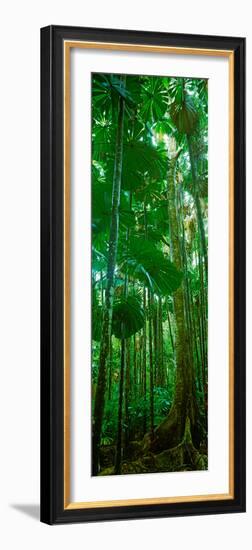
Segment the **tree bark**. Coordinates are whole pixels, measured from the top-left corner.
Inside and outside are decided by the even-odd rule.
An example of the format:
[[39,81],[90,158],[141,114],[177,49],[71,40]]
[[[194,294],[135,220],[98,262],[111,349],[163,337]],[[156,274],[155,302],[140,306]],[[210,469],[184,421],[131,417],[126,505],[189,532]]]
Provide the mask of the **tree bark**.
[[154,437],[154,388],[153,355],[152,330],[152,316],[151,311],[152,303],[150,290],[148,288],[148,305],[149,317],[148,321],[149,329],[149,366],[150,388],[150,428],[151,438],[153,441]]
[[143,356],[142,360],[143,372],[143,385],[144,407],[144,411],[143,428],[143,432],[146,433],[147,426],[146,417],[146,408],[147,386],[147,348],[146,341],[147,337],[146,330],[146,291],[144,286],[143,291],[143,300],[144,316],[143,337]]
[[130,439],[130,435],[131,429],[130,425],[129,406],[131,399],[131,338],[126,339],[126,365],[125,388],[125,426],[124,449],[124,456],[127,456]]
[[[174,310],[176,322],[176,340],[175,344],[176,362],[176,376],[175,391],[171,409],[167,417],[155,430],[153,449],[158,450],[168,449],[179,445],[183,439],[185,430],[186,418],[190,418],[190,424],[193,432],[196,422],[196,400],[193,394],[193,367],[189,350],[189,334],[187,328],[186,317],[185,290],[183,283],[174,294]],[[173,261],[178,270],[182,271],[182,263],[178,214],[176,207],[176,183],[175,179],[178,154],[177,152],[169,162],[168,176],[167,195],[168,208],[170,232],[170,238],[172,245]]]
[[119,393],[118,416],[117,442],[116,454],[115,467],[115,474],[120,474],[121,472],[122,445],[122,423],[123,401],[123,392],[124,382],[125,360],[125,337],[121,341],[121,357],[120,376]]
[[197,182],[197,175],[195,161],[192,149],[191,135],[187,135],[187,139],[189,155],[190,160],[192,177],[193,183],[193,190],[195,203],[197,214],[199,230],[201,238],[202,253],[204,258],[205,270],[206,280],[208,280],[208,256],[205,232],[202,214],[199,196]]

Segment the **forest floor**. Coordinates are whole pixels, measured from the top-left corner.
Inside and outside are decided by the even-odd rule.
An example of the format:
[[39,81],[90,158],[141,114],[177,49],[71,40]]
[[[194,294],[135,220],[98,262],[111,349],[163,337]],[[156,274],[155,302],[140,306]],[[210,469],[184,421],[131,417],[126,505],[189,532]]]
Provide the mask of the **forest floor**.
[[[207,448],[196,449],[191,438],[190,430],[186,428],[183,439],[179,445],[170,449],[166,449],[161,452],[156,453],[152,452],[150,446],[145,444],[148,439],[148,434],[140,441],[133,441],[129,443],[127,452],[121,463],[121,474],[132,474],[170,472],[193,471],[208,470]],[[101,467],[100,476],[111,475],[115,475],[115,470],[114,465],[115,461],[116,447],[112,445],[103,445],[100,450],[100,463]]]

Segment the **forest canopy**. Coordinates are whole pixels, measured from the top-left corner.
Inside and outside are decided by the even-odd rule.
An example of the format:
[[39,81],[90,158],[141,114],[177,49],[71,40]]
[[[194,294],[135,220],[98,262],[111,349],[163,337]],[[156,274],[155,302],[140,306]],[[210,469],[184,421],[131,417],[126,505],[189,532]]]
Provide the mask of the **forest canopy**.
[[196,470],[207,469],[207,391],[208,344],[207,325],[208,267],[208,81],[204,79],[93,73],[92,78],[92,475],[109,475]]

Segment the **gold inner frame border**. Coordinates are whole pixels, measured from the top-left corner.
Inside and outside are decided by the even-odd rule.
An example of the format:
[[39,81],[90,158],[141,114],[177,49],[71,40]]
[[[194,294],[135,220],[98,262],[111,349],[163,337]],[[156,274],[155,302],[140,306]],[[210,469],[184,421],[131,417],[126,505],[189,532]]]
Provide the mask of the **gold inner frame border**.
[[[234,50],[207,49],[133,44],[84,41],[80,40],[72,41],[65,40],[63,44],[64,52],[64,182],[64,320],[64,510],[70,510],[124,506],[136,506],[143,505],[225,500],[234,499]],[[71,107],[70,89],[71,85],[71,74],[70,69],[72,48],[141,52],[150,52],[179,55],[204,55],[214,57],[227,57],[229,62],[229,210],[229,492],[222,494],[195,495],[134,499],[79,502],[71,502],[70,469],[70,442],[71,438],[70,431],[70,361],[71,351],[70,319],[71,305],[70,272],[70,229],[71,169],[71,121],[70,117]]]

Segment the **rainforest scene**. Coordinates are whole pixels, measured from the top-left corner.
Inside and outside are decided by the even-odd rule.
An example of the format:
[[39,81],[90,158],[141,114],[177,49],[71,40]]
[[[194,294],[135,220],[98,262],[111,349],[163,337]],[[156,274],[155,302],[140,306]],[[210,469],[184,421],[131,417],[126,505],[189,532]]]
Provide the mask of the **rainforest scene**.
[[208,79],[155,76],[93,73],[92,78],[92,475],[97,476],[204,470],[208,468],[208,202]]

